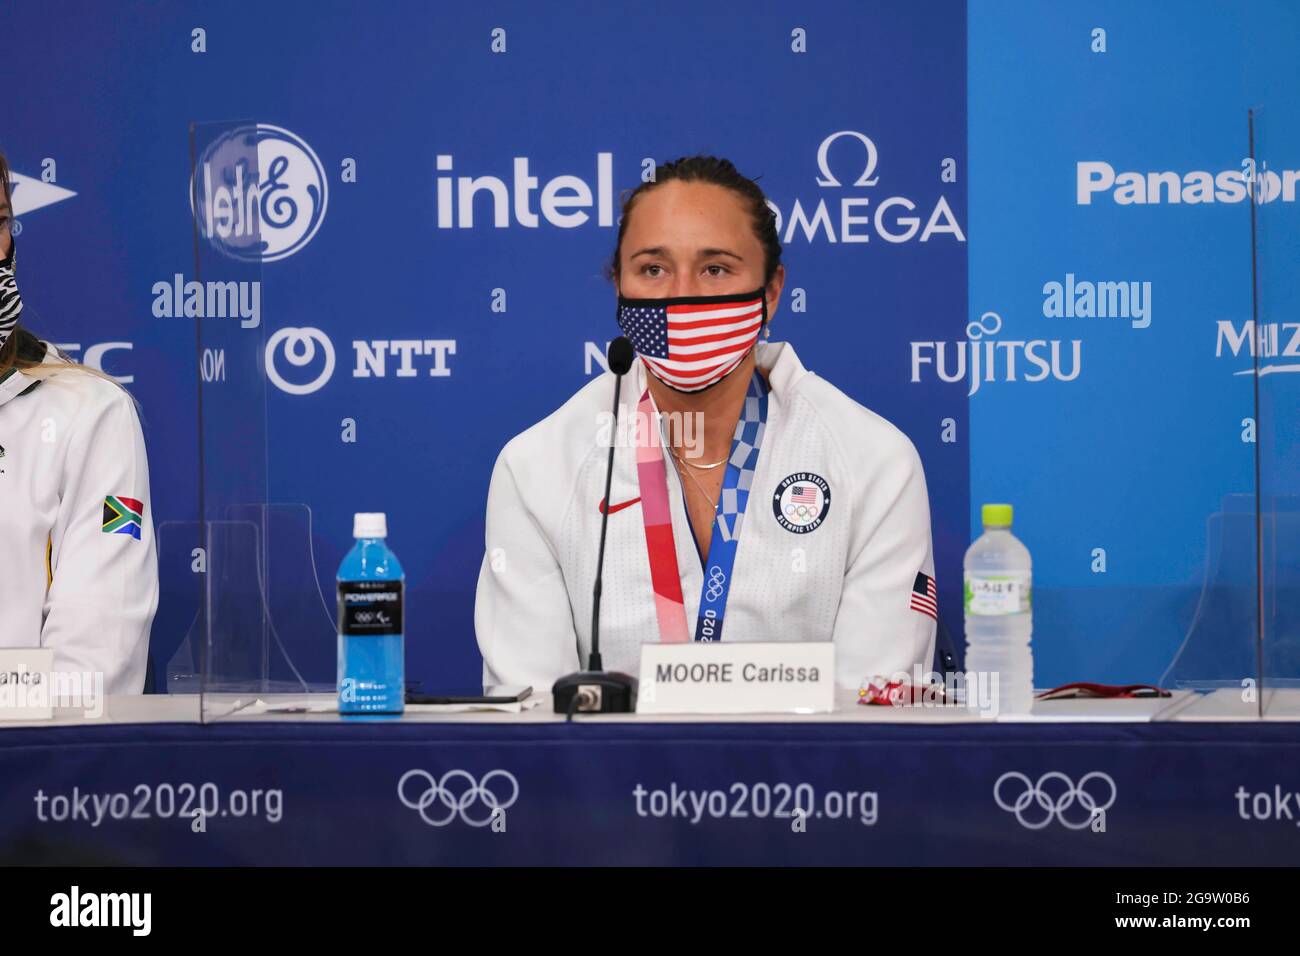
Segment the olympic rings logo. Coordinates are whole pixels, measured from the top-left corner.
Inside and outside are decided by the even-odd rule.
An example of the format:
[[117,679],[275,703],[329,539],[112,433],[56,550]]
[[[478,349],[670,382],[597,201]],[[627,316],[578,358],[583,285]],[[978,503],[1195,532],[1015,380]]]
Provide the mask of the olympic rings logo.
[[708,586],[706,592],[706,599],[709,601],[715,601],[721,596],[726,582],[726,576],[719,566],[715,565],[710,568]]
[[[1024,774],[1012,771],[999,777],[993,788],[995,801],[1001,809],[1014,813],[1022,826],[1032,830],[1043,829],[1055,818],[1068,829],[1080,830],[1089,825],[1093,819],[1110,808],[1117,798],[1117,787],[1112,777],[1105,773],[1095,771],[1084,775],[1076,786],[1066,774],[1055,771],[1044,773],[1035,784]],[[1002,792],[1003,785],[1009,781],[1017,781],[1017,789],[1024,787],[1011,803],[1005,802]],[[1072,815],[1067,813],[1076,803],[1085,814],[1082,820],[1071,819]],[[1061,783],[1061,792],[1053,795],[1057,787],[1048,785],[1054,781]],[[1034,804],[1038,807],[1027,818],[1024,811]],[[1099,792],[1095,795],[1089,792],[1088,785],[1093,780],[1097,781],[1092,787]],[[1044,815],[1041,820],[1036,820],[1040,812]],[[1104,802],[1100,798],[1108,792]]]
[[817,515],[820,509],[811,508],[803,504],[796,505],[791,503],[786,505],[784,511],[787,517],[793,518],[797,518],[804,522]]
[[[506,810],[516,802],[520,789],[517,779],[510,772],[498,769],[488,772],[480,782],[465,770],[448,770],[439,780],[423,769],[412,769],[403,774],[397,785],[398,798],[406,807],[416,810],[427,825],[435,827],[445,826],[458,816],[465,823],[474,827],[483,827],[492,821],[497,812]],[[408,796],[405,789],[408,781],[415,777],[423,777],[428,783],[413,802]],[[488,811],[482,818],[475,808],[480,804]],[[499,778],[501,782],[495,788],[503,793],[496,793],[489,784]],[[427,811],[434,809],[435,814],[432,818]]]

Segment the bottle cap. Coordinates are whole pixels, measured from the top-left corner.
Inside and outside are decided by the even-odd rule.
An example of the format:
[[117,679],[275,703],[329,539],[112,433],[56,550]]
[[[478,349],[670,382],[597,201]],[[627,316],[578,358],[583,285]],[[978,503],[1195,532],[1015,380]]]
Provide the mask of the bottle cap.
[[386,513],[355,513],[353,534],[354,538],[386,538],[387,534],[386,521]]
[[1012,504],[983,504],[982,509],[982,523],[986,526],[1008,527],[1012,525],[1013,511]]

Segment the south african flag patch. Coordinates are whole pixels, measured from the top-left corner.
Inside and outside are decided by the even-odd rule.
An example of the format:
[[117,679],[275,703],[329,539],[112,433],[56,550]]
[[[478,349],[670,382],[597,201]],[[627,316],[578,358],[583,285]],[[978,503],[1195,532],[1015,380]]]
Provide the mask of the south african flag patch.
[[107,533],[128,534],[140,541],[144,506],[140,500],[122,496],[108,495],[104,500],[102,532]]

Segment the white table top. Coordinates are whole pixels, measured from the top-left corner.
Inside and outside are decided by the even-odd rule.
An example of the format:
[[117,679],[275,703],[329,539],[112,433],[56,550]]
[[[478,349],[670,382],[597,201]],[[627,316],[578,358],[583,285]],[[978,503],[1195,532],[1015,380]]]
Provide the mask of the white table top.
[[[1197,694],[1178,714],[1177,719],[1181,721],[1201,721],[1214,722],[1259,720],[1260,697],[1248,698],[1240,687],[1216,689],[1208,694]],[[1265,689],[1262,693],[1263,721],[1300,721],[1300,688],[1280,688],[1276,689]]]
[[[1171,698],[1144,699],[1036,701],[1032,714],[1019,716],[999,715],[998,723],[1058,723],[1182,721],[1256,721],[1255,705],[1241,702],[1239,690],[1226,690],[1205,695],[1176,690]],[[584,722],[703,723],[787,722],[792,723],[989,723],[994,719],[957,707],[899,707],[858,705],[856,691],[843,691],[833,712],[821,714],[647,715],[625,714],[580,714],[576,719]],[[51,721],[0,721],[0,728],[155,723],[200,723],[203,717],[199,694],[119,696],[107,698],[101,716],[89,715],[78,709],[57,708]],[[333,712],[268,713],[265,708],[304,705],[317,709],[329,707],[334,695],[247,695],[210,696],[206,703],[206,721],[335,722],[345,720]],[[399,721],[537,724],[564,721],[564,715],[553,713],[549,693],[536,695],[537,704],[517,714],[489,710],[453,712],[430,706],[409,706]],[[1268,692],[1266,720],[1300,721],[1300,690]]]

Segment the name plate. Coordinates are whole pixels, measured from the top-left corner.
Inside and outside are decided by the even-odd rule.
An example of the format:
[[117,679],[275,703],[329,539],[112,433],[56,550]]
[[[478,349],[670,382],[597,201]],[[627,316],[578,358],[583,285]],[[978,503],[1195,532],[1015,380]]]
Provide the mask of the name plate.
[[0,720],[47,720],[53,718],[53,703],[51,691],[54,651],[48,648],[0,649]]
[[726,642],[652,643],[642,644],[637,713],[745,714],[750,713],[830,713],[834,706],[834,644],[830,642],[778,642],[748,643]]

